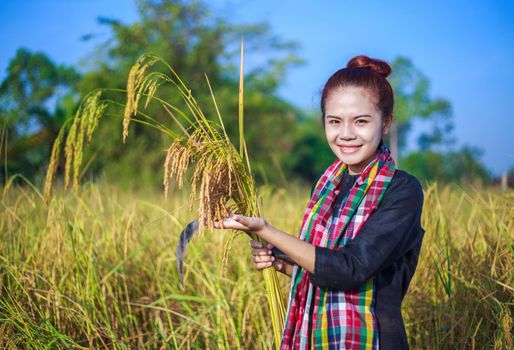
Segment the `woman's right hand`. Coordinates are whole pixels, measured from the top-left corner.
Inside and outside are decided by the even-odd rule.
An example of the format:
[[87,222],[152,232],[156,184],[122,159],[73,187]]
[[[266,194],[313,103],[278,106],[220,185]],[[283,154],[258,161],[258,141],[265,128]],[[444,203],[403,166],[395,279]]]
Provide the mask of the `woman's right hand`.
[[253,262],[254,266],[257,270],[261,270],[272,266],[278,271],[287,275],[291,276],[292,272],[292,266],[284,261],[273,256],[271,250],[274,246],[270,243],[262,243],[251,239],[250,244],[252,248]]

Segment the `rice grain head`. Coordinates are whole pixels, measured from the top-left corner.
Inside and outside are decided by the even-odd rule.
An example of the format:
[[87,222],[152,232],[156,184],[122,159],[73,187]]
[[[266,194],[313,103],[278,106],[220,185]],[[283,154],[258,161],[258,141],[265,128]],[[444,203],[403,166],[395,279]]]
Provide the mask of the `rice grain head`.
[[[150,86],[149,91],[151,91],[153,96],[157,88],[156,81],[149,80],[145,79],[145,75],[148,69],[160,59],[156,56],[152,54],[145,54],[140,57],[130,70],[127,82],[127,101],[124,112],[123,127],[122,135],[124,144],[128,135],[128,129],[132,116],[137,115],[137,113],[141,96],[146,91],[145,87],[149,82]],[[148,99],[145,105],[148,105]]]
[[[237,171],[245,171],[245,167],[234,165],[238,161],[236,149],[217,131],[212,133],[199,128],[191,132],[189,137],[176,138],[167,150],[164,166],[164,179],[163,183],[165,194],[169,192],[169,180],[174,178],[182,188],[184,175],[190,165],[194,163],[194,170],[192,175],[191,200],[191,210],[193,203],[199,203],[198,213],[200,221],[207,227],[213,228],[213,221],[218,221],[227,216],[230,211],[245,212],[246,208],[240,204],[245,202],[243,193],[239,193],[235,179],[245,176],[233,174]],[[230,204],[231,199],[234,199]]]
[[93,133],[97,127],[99,120],[104,113],[107,107],[106,103],[100,101],[101,91],[94,95],[94,96],[90,102],[89,110],[87,114],[88,118],[86,124],[86,134],[88,142],[90,142],[92,138]]
[[82,162],[83,154],[83,149],[86,123],[87,119],[87,114],[77,119],[78,121],[78,131],[74,145],[73,154],[73,188],[76,189],[78,188],[78,179],[80,171],[80,166]]
[[66,138],[64,153],[65,159],[65,188],[69,188],[70,179],[71,175],[72,164],[75,146],[77,133],[78,125],[80,121],[78,117],[76,117],[73,122],[68,134]]
[[167,80],[166,77],[163,79],[161,79],[162,75],[159,73],[155,74],[151,73],[150,74],[146,76],[143,83],[142,84],[141,93],[145,95],[146,95],[146,99],[144,107],[146,109],[153,98],[156,92],[158,87]]
[[[65,187],[69,189],[70,181],[73,181],[73,187],[77,189],[83,155],[84,139],[90,142],[100,119],[107,107],[106,103],[100,100],[102,90],[98,90],[85,97],[72,120],[71,124],[64,143],[65,172],[64,176],[65,182]],[[59,162],[61,147],[67,127],[66,122],[61,129],[54,143],[50,160],[45,179],[44,192],[44,198],[47,202],[51,194],[52,185]]]
[[74,123],[75,130],[72,136],[70,154],[72,154],[73,162],[73,187],[77,190],[80,172],[80,167],[82,163],[83,155],[84,141],[85,137],[90,142],[93,133],[96,128],[98,121],[107,107],[105,103],[100,101],[101,94],[101,90],[99,90],[92,94],[85,99],[84,103],[80,106],[75,118]]
[[164,166],[164,178],[163,182],[165,194],[166,198],[169,191],[169,181],[172,177],[176,176],[176,182],[177,180],[180,189],[183,185],[183,178],[188,168],[189,163],[193,156],[193,155],[189,149],[182,144],[185,142],[184,138],[176,138],[168,149],[166,155]]
[[57,169],[59,164],[59,160],[61,151],[61,146],[64,135],[65,128],[62,128],[59,133],[53,145],[51,155],[50,162],[46,173],[44,187],[44,195],[43,193],[45,203],[48,204],[49,199],[51,195],[52,190],[52,186]]

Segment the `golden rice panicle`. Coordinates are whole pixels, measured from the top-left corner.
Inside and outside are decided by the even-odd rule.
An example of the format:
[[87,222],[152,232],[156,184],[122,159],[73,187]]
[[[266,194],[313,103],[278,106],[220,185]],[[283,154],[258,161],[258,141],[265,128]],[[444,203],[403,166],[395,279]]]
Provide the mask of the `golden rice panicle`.
[[202,135],[203,131],[199,129],[194,131],[187,140],[187,144],[190,149],[190,151],[194,156],[195,162],[195,169],[192,178],[192,182],[190,199],[190,209],[192,209],[193,203],[196,202],[197,196],[197,188],[199,183],[201,183],[201,179],[204,169],[205,165],[207,164],[208,148],[205,143],[201,141],[203,136]]
[[163,183],[164,187],[165,195],[166,198],[169,191],[169,181],[172,177],[176,176],[176,182],[177,180],[180,189],[183,185],[183,177],[187,170],[190,161],[193,156],[190,150],[185,146],[181,143],[186,142],[181,138],[177,138],[168,149],[167,152],[164,165],[164,179]]
[[82,163],[83,156],[84,140],[86,136],[89,142],[96,127],[99,119],[103,113],[106,107],[105,103],[100,101],[101,92],[100,90],[95,93],[87,97],[77,113],[76,118],[77,127],[76,138],[72,141],[73,147],[73,187],[77,190],[80,173],[80,167]]
[[[106,103],[100,100],[101,94],[101,90],[97,90],[96,92],[92,93],[85,98],[79,107],[74,117],[66,138],[64,150],[65,164],[65,187],[68,188],[72,178],[74,188],[78,187],[78,181],[83,154],[84,138],[89,142],[98,124],[98,122],[107,107]],[[47,171],[45,182],[45,198],[48,199],[51,194],[52,183],[56,172],[60,155],[60,149],[66,128],[66,123],[62,128],[54,143],[49,167]]]
[[217,159],[210,157],[208,163],[203,167],[203,171],[201,175],[199,202],[200,202],[199,213],[203,219],[207,227],[212,227],[213,221],[219,221],[228,215],[230,211],[236,211],[246,213],[246,207],[237,205],[240,201],[236,199],[232,204],[228,203],[231,199],[230,193],[236,193],[232,187],[235,183],[231,183],[227,186],[227,179],[232,168],[227,166],[227,159]]
[[150,90],[154,93],[157,87],[155,81],[145,79],[145,76],[148,69],[160,59],[152,54],[143,54],[137,61],[130,70],[127,82],[127,102],[125,107],[123,123],[123,130],[122,134],[124,144],[128,135],[128,129],[132,116],[136,115],[139,105],[141,95],[145,93],[145,88],[150,82]]
[[88,104],[86,108],[87,121],[85,125],[86,129],[86,135],[89,143],[91,141],[93,133],[97,126],[99,120],[107,107],[107,103],[100,100],[101,94],[101,90],[99,90],[88,100]]
[[161,79],[161,74],[157,72],[154,73],[156,74],[152,73],[148,74],[144,79],[143,84],[142,82],[141,94],[146,95],[146,100],[144,106],[145,110],[147,108],[150,102],[154,96],[157,90],[157,89],[165,80]]
[[171,175],[171,165],[175,155],[176,154],[174,148],[174,143],[172,143],[172,145],[168,148],[165,159],[164,166],[164,176],[163,183],[165,195],[166,199],[168,194],[169,188],[169,182]]
[[46,173],[44,187],[44,193],[43,195],[45,203],[47,203],[51,195],[53,183],[59,162],[60,155],[61,151],[61,146],[64,135],[65,128],[63,127],[60,131],[53,145],[51,155],[50,162]]
[[64,153],[65,159],[65,188],[69,188],[70,179],[71,175],[72,163],[74,152],[75,145],[76,141],[76,137],[78,126],[80,120],[77,115],[73,122],[68,134],[66,138]]
[[80,166],[82,162],[83,154],[83,149],[85,129],[85,123],[86,119],[85,116],[81,116],[78,120],[79,121],[78,125],[78,131],[75,142],[74,146],[73,161],[73,188],[76,189],[78,188],[78,181],[80,170]]

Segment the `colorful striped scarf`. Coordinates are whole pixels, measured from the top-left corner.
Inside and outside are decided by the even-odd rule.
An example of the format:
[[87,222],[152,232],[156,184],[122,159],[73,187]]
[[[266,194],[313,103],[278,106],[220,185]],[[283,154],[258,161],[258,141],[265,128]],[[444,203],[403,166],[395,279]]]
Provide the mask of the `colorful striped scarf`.
[[[310,282],[307,271],[295,265],[292,278],[288,307],[282,340],[281,349],[378,349],[378,331],[376,318],[374,312],[375,302],[374,277],[355,290],[338,290],[316,287]],[[362,226],[380,202],[394,174],[395,165],[386,146],[381,144],[375,157],[366,167],[342,202],[339,215],[333,215],[333,208],[336,198],[335,192],[339,187],[347,166],[339,160],[330,165],[318,181],[305,213],[299,238],[314,245],[338,250],[358,234]]]

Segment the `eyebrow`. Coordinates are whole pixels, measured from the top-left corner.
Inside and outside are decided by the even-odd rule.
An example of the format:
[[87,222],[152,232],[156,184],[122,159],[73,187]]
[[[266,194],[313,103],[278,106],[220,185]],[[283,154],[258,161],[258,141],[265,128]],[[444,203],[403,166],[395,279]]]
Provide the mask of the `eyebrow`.
[[[370,115],[365,114],[363,115],[359,115],[352,117],[355,119],[363,117],[372,118],[372,116]],[[331,115],[326,116],[327,119],[330,118],[342,119],[340,118],[342,117]]]

